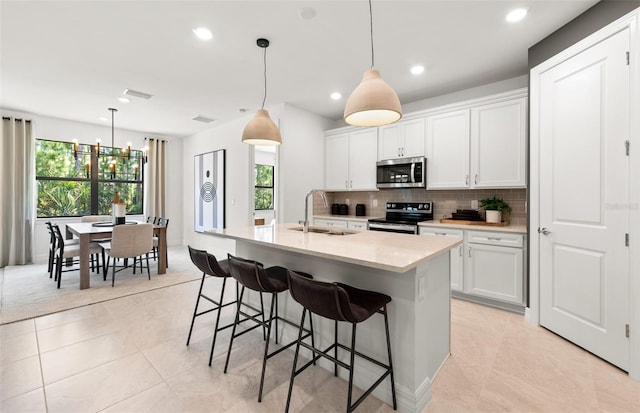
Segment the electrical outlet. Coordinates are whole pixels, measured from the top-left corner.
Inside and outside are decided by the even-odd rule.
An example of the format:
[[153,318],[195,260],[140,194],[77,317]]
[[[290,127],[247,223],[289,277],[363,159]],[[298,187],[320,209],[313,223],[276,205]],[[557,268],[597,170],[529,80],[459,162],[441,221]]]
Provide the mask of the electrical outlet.
[[372,202],[372,207],[376,207],[378,206],[378,202],[377,199],[373,199]]
[[478,200],[471,200],[471,209],[478,209]]
[[345,203],[346,205],[350,205],[350,199],[348,198],[346,198]]

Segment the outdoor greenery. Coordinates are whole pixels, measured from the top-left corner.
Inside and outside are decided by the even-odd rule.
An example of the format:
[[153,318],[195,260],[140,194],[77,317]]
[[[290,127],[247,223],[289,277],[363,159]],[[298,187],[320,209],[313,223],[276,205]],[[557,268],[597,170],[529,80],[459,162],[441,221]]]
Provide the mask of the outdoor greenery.
[[258,210],[273,209],[274,179],[274,167],[271,165],[267,165],[255,164],[254,168],[255,184],[255,209]]
[[[142,151],[132,150],[129,157],[125,149],[101,147],[99,158],[95,152],[95,146],[79,143],[74,154],[74,143],[36,139],[36,175],[38,195],[37,217],[79,216],[93,214],[110,214],[114,190],[117,190],[127,206],[127,214],[142,214],[143,186],[141,169]],[[113,154],[116,160],[115,174],[111,173],[109,166]],[[96,192],[92,201],[92,187]]]

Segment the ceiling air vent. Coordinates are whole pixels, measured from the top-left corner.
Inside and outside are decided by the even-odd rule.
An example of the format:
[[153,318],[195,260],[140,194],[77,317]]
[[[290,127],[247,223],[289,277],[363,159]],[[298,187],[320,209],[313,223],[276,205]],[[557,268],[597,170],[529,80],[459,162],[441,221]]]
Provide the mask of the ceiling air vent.
[[216,119],[209,118],[201,115],[198,115],[193,118],[192,119],[192,120],[201,122],[208,123],[212,122]]
[[132,96],[144,99],[150,99],[153,95],[146,93],[129,89],[125,89],[123,93],[126,95]]

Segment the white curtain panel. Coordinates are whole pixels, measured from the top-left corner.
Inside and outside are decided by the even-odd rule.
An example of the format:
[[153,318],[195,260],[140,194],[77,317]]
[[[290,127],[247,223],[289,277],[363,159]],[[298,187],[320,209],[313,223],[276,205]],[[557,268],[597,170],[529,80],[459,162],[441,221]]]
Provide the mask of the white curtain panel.
[[166,217],[165,212],[165,191],[166,179],[165,177],[166,141],[155,139],[147,139],[147,144],[148,148],[147,155],[147,162],[145,166],[145,174],[144,178],[145,182],[145,193],[144,204],[145,216],[160,217]]
[[0,179],[2,191],[0,206],[0,267],[33,263],[33,239],[35,220],[34,196],[35,190],[35,141],[31,121],[9,117],[3,117],[0,141]]

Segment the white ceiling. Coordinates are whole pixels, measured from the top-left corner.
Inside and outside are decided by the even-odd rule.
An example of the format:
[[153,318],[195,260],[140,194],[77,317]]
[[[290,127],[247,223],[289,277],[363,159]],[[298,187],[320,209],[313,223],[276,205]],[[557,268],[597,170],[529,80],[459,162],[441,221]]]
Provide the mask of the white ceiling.
[[[0,5],[0,108],[99,124],[101,115],[110,118],[109,107],[117,107],[116,127],[165,136],[187,136],[214,125],[191,120],[196,114],[214,118],[219,122],[241,116],[240,107],[253,111],[261,106],[263,90],[263,54],[254,41],[261,36],[272,41],[267,53],[268,91],[266,106],[286,102],[335,120],[341,118],[345,100],[359,82],[363,72],[370,67],[369,18],[367,0],[318,1],[11,1],[1,0]],[[596,3],[596,0],[404,1],[373,0],[375,62],[384,79],[396,90],[403,104],[527,73],[527,49]],[[516,24],[505,23],[506,12],[523,5],[530,10],[526,20]],[[117,101],[126,87],[154,95],[149,101],[134,97],[126,104]],[[210,27],[215,39],[204,43],[194,36],[191,29],[201,26]],[[409,68],[418,62],[427,68],[421,76],[410,75]],[[312,20],[299,17],[303,7],[315,10]],[[328,95],[336,90],[343,94],[342,101],[332,101]]]

